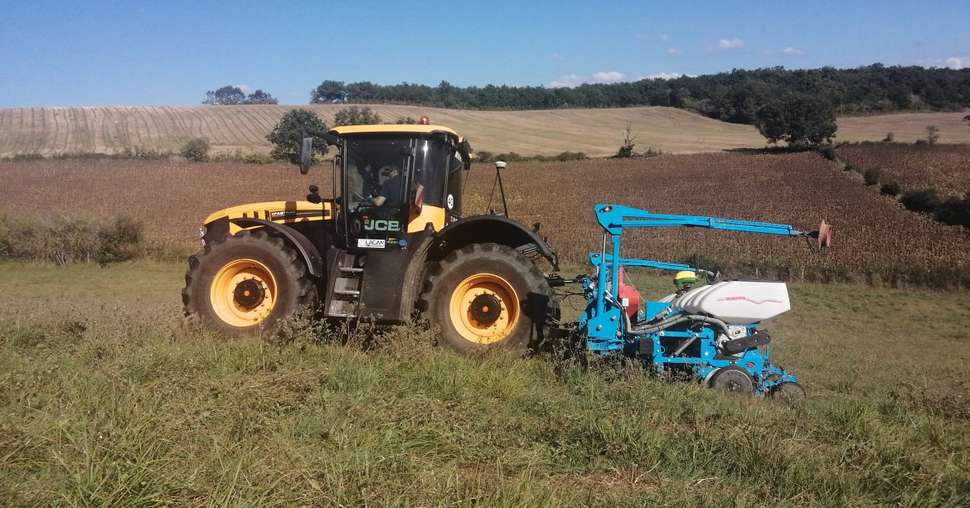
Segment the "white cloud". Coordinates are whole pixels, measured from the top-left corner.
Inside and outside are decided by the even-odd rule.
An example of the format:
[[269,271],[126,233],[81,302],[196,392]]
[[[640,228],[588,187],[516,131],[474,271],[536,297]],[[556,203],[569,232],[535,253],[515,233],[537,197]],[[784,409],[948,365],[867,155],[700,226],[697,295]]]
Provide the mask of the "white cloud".
[[722,49],[733,49],[740,48],[744,46],[744,42],[739,38],[735,37],[730,39],[720,39],[718,43],[718,47]]
[[964,56],[958,57],[954,56],[954,57],[945,58],[944,62],[945,66],[954,69],[960,69],[970,67],[970,57]]
[[547,84],[547,88],[556,88],[573,87],[581,84],[585,81],[576,74],[569,74],[561,76],[557,79]]
[[919,63],[926,67],[944,67],[952,69],[957,69],[970,68],[970,56],[953,56],[946,58],[929,58],[920,60]]
[[665,42],[669,40],[669,35],[665,33],[662,33],[658,35],[660,40]]
[[781,50],[781,52],[787,55],[794,56],[798,56],[803,55],[806,53],[802,50],[797,48],[791,47],[785,47],[785,48]]
[[638,80],[648,79],[651,80],[656,79],[665,80],[674,79],[682,77],[694,77],[691,75],[675,72],[660,72],[654,74],[642,76],[639,77]]
[[670,55],[679,55],[683,52],[681,50],[677,48],[671,47],[672,48],[667,48],[666,53]]
[[252,92],[252,88],[248,85],[244,84],[239,84],[235,85],[232,85],[238,88],[244,93],[248,94]]
[[555,52],[551,53],[550,58],[557,61],[561,61],[564,59],[562,55],[558,52]]
[[573,87],[584,84],[601,83],[614,83],[624,81],[626,77],[623,73],[616,71],[600,71],[587,76],[583,76],[573,73],[561,76],[557,79],[547,84],[547,88],[554,88]]
[[597,72],[592,74],[593,81],[598,82],[605,83],[622,81],[626,77],[623,73],[615,71],[607,71],[603,72]]

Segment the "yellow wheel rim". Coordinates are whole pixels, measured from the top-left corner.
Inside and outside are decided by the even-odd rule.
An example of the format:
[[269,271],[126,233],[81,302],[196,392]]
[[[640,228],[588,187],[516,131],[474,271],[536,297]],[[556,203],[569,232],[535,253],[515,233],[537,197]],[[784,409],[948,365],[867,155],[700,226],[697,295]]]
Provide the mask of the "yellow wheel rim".
[[477,344],[488,345],[501,341],[509,335],[519,320],[519,299],[512,285],[500,276],[486,273],[480,273],[468,277],[460,282],[452,294],[449,305],[451,321],[456,330],[464,339]]
[[210,300],[216,315],[225,323],[237,327],[249,327],[258,324],[267,318],[274,307],[278,296],[276,282],[271,272],[263,263],[250,259],[236,259],[222,266],[213,279],[210,290]]

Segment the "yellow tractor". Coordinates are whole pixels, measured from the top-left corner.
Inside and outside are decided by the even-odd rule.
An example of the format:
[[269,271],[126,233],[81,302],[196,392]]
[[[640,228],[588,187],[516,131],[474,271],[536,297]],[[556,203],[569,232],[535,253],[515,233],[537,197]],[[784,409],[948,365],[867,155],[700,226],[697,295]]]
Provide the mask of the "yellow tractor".
[[[558,313],[548,281],[537,265],[543,260],[558,271],[558,257],[538,232],[538,226],[527,228],[508,217],[508,211],[463,217],[462,202],[465,174],[471,167],[467,143],[452,129],[434,124],[341,126],[329,131],[324,141],[338,149],[332,164],[333,195],[324,198],[313,184],[305,200],[252,203],[220,210],[207,217],[201,230],[202,250],[189,258],[183,300],[185,312],[218,329],[234,335],[250,335],[269,330],[303,306],[314,307],[323,319],[366,320],[389,324],[405,322],[419,313],[440,329],[442,341],[462,353],[501,347],[524,351],[542,341],[547,318]],[[304,137],[300,165],[301,173],[308,173],[313,139]],[[495,174],[501,189],[499,164]]]

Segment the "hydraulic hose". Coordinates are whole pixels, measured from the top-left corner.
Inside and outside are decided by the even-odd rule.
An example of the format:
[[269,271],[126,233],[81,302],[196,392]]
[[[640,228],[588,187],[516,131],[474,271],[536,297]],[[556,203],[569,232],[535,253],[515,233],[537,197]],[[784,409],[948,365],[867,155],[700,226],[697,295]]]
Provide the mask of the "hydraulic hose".
[[657,323],[635,328],[628,328],[630,334],[635,335],[643,335],[657,332],[687,321],[697,321],[714,325],[726,331],[728,326],[725,322],[708,316],[698,315],[680,315],[665,319]]
[[[687,321],[697,321],[714,325],[721,329],[727,334],[728,326],[724,321],[709,316],[692,314],[688,315],[679,315],[664,319],[656,323],[636,328],[633,327],[628,314],[625,312],[620,312],[623,316],[627,332],[632,335],[644,335],[657,332]],[[623,309],[619,301],[608,292],[604,292],[605,299],[611,302],[618,308]]]

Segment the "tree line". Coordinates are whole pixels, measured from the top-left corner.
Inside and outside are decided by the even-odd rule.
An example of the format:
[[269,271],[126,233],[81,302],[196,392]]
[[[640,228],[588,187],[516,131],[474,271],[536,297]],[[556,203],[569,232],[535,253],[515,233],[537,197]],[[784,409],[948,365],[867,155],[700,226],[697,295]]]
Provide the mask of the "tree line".
[[756,124],[760,108],[781,96],[809,96],[830,106],[836,114],[854,114],[930,110],[957,110],[970,106],[970,69],[959,69],[873,65],[849,69],[824,68],[805,70],[790,70],[779,67],[734,71],[693,77],[685,76],[673,79],[647,79],[631,82],[604,84],[586,84],[571,88],[523,87],[496,85],[457,87],[445,81],[436,86],[408,83],[381,85],[366,81],[349,83],[326,79],[311,92],[310,103],[386,103],[469,109],[538,109],[646,106],[667,106],[691,110],[712,118],[734,123]]
[[214,90],[206,91],[206,97],[201,103],[208,105],[231,105],[254,104],[269,104],[273,105],[278,104],[278,100],[268,93],[258,89],[248,95],[239,87],[230,85],[226,85]]

